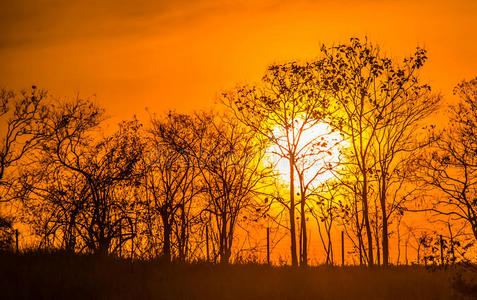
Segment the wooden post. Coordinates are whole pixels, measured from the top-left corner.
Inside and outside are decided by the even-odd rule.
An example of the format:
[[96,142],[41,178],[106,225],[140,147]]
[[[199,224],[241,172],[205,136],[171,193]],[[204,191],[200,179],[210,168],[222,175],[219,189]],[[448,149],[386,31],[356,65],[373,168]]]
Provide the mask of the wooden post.
[[119,256],[121,259],[122,255],[122,231],[120,226],[119,231]]
[[16,244],[16,252],[18,255],[19,251],[19,233],[18,229],[15,230]]
[[450,224],[449,222],[448,225],[450,236],[450,242],[452,257],[452,264],[454,264],[456,259],[455,258],[454,245],[453,236]]
[[344,233],[345,232],[341,231],[341,256],[342,266],[344,266]]
[[209,238],[208,225],[206,225],[206,249],[207,263],[211,262],[210,261],[209,250]]
[[266,231],[267,235],[267,264],[270,265],[270,245],[269,235],[270,231],[269,233],[269,228],[268,226]]
[[132,263],[134,260],[134,240],[135,239],[131,238],[131,253],[130,258]]
[[452,264],[454,264],[456,259],[455,259],[454,244],[452,237],[450,241],[451,245],[452,260]]
[[444,263],[443,250],[443,239],[441,234],[440,236],[440,251],[441,265],[445,264]]
[[405,257],[406,267],[408,264],[408,239],[405,244]]

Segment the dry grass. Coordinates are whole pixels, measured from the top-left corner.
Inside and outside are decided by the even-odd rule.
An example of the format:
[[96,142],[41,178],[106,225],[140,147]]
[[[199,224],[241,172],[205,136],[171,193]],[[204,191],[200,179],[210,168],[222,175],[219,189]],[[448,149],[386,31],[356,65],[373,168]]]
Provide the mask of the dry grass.
[[419,267],[399,267],[370,269],[355,267],[313,267],[305,269],[295,269],[287,267],[272,267],[254,264],[225,266],[202,264],[163,264],[156,262],[138,262],[132,263],[115,259],[61,254],[30,253],[22,255],[0,254],[0,299],[470,299],[477,294],[476,285],[477,273],[456,268],[434,269]]

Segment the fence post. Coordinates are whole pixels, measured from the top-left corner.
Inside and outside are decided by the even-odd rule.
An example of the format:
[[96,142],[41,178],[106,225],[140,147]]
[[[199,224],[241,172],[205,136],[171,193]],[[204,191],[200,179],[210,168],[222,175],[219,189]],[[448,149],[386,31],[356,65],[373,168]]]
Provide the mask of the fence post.
[[16,247],[16,252],[18,255],[19,251],[19,233],[18,229],[15,229],[15,233]]
[[270,265],[270,247],[269,232],[270,234],[269,229],[269,227],[267,227],[267,232],[266,230],[267,236],[267,264]]
[[341,256],[342,266],[344,266],[344,233],[345,232],[341,231]]
[[206,225],[206,247],[207,263],[211,262],[210,261],[209,250],[209,238],[208,225]]
[[452,264],[454,264],[456,259],[455,258],[454,245],[453,236],[451,228],[450,223],[448,223],[449,232],[450,236],[450,242],[452,257]]
[[130,254],[131,264],[134,260],[134,240],[132,237],[131,242],[131,256]]
[[119,231],[119,256],[121,259],[122,255],[122,230],[120,226]]
[[452,259],[452,264],[454,264],[456,259],[455,259],[454,244],[452,236],[450,242],[451,243],[451,247]]
[[445,264],[444,263],[443,252],[443,239],[441,234],[440,236],[440,251],[441,265]]

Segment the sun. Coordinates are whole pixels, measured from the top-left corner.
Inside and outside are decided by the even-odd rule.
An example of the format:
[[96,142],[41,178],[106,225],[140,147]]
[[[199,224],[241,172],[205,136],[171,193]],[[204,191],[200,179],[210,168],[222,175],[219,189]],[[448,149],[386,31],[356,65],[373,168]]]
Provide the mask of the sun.
[[[314,124],[309,126],[294,126],[302,129],[298,132],[288,132],[288,138],[284,128],[275,128],[272,133],[275,142],[268,148],[268,158],[274,166],[275,170],[279,173],[279,178],[284,184],[288,185],[290,180],[290,165],[286,151],[289,147],[290,136],[295,141],[296,147],[296,167],[294,168],[295,176],[295,185],[299,185],[298,171],[302,173],[305,183],[310,182],[310,186],[319,186],[334,177],[333,171],[338,165],[340,157],[340,150],[344,143],[343,138],[339,131],[333,130],[331,126],[323,122]],[[296,123],[300,125],[300,120]]]

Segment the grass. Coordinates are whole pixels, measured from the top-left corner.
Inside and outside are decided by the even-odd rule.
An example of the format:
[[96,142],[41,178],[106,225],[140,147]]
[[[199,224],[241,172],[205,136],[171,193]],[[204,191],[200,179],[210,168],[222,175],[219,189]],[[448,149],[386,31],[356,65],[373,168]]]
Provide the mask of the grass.
[[421,266],[380,268],[371,269],[356,267],[329,267],[323,266],[298,269],[287,267],[273,267],[255,264],[233,265],[187,264],[167,264],[156,262],[131,262],[117,259],[75,255],[60,253],[44,253],[35,252],[21,255],[0,254],[0,299],[472,299],[477,298],[477,273],[459,268],[425,268]]

